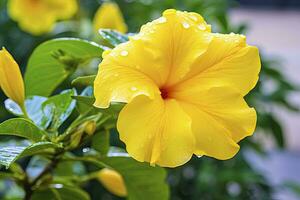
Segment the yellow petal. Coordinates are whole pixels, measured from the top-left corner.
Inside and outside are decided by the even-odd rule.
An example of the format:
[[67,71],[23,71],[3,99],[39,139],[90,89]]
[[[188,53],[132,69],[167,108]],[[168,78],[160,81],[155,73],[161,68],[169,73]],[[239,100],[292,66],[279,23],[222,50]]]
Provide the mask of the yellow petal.
[[78,5],[76,0],[50,0],[52,1],[48,1],[49,8],[52,8],[55,13],[56,19],[61,19],[61,20],[65,19],[69,19],[70,18],[76,13],[78,9]]
[[116,171],[111,169],[105,168],[98,172],[98,178],[99,180],[108,191],[118,196],[123,197],[127,196],[127,190],[122,176]]
[[[173,10],[166,10],[162,17],[147,24],[142,27],[140,33],[134,37],[135,41],[130,41],[133,43],[133,49],[138,49],[140,53],[136,55],[145,59],[149,62],[147,66],[152,66],[152,68],[160,74],[159,86],[167,86],[179,81],[189,70],[191,64],[200,56],[205,52],[211,39],[209,32],[210,31],[209,27],[201,16],[195,13],[182,12]],[[149,68],[144,66],[145,60],[144,63],[137,63],[143,68]],[[151,60],[148,55],[153,55]],[[155,80],[157,76],[152,75]]]
[[225,35],[219,34],[212,34],[214,37],[206,52],[194,63],[191,70],[181,83],[173,87],[182,88],[189,88],[195,86],[199,87],[200,86],[208,88],[214,86],[223,86],[229,85],[239,91],[244,95],[248,93],[256,84],[258,80],[258,75],[261,67],[258,49],[255,47],[246,45],[244,36],[232,34]]
[[22,30],[36,36],[44,34],[52,31],[54,27],[55,24],[55,20],[54,16],[50,15],[46,15],[42,16],[42,14],[38,20],[36,17],[36,16],[31,18],[29,17],[25,18],[19,22],[19,25]]
[[239,146],[232,140],[229,132],[214,118],[209,114],[200,109],[199,107],[193,104],[182,102],[180,104],[186,113],[191,117],[192,121],[192,128],[193,132],[196,142],[195,149],[194,153],[199,156],[205,155],[208,156],[223,160],[228,159],[234,156],[239,150]]
[[127,31],[127,26],[125,22],[122,14],[120,9],[116,3],[110,2],[104,2],[99,8],[95,14],[93,24],[94,24],[94,28],[96,31],[100,29],[111,29],[116,30],[122,33],[126,33]]
[[[133,68],[126,66],[126,62],[121,63],[126,52],[126,57],[128,52],[119,50],[120,47],[122,49],[123,44],[116,50],[107,55],[99,66],[99,70],[96,78],[94,84],[94,95],[96,99],[95,106],[103,108],[107,108],[110,104],[110,102],[121,102],[128,103],[135,97],[142,94],[148,96],[152,98],[157,94],[159,94],[159,89],[154,83],[148,76]],[[114,63],[115,56],[117,61],[120,57],[120,63]]]
[[8,51],[4,48],[0,51],[0,85],[5,94],[11,99],[16,102],[20,105],[22,106],[23,105],[25,96],[23,79],[18,65],[14,59]]
[[[238,142],[242,139],[253,134],[256,126],[256,113],[254,109],[249,107],[239,92],[230,87],[218,87],[212,88],[205,90],[197,90],[194,86],[193,90],[187,88],[182,91],[173,92],[172,95],[184,102],[192,104],[198,107],[199,109],[208,114],[221,126],[226,129],[226,131],[235,142]],[[201,121],[197,121],[199,122],[194,123],[201,123]]]
[[163,101],[160,97],[158,97],[152,100],[145,96],[142,95],[137,97],[131,102],[124,107],[119,116],[117,127],[120,134],[120,139],[125,142],[128,153],[134,158],[139,161],[144,161],[166,167],[175,167],[186,163],[191,157],[194,151],[194,137],[191,130],[191,121],[187,114],[185,114],[176,101],[171,99]]

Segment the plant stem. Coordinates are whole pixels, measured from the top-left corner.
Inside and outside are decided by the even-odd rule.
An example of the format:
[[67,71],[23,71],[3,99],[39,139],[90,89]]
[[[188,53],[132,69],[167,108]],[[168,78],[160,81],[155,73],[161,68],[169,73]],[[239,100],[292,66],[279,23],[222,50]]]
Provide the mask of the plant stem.
[[52,160],[44,169],[32,182],[29,181],[27,177],[26,177],[24,182],[23,183],[23,187],[25,191],[25,195],[24,200],[30,200],[34,191],[36,188],[38,183],[40,184],[42,184],[38,182],[43,178],[43,177],[49,173],[50,173],[55,169],[58,164],[60,160],[62,155],[63,155],[64,151],[59,151],[54,155]]
[[20,107],[22,111],[25,118],[30,119],[26,110],[25,104],[24,102],[21,106],[20,104]]

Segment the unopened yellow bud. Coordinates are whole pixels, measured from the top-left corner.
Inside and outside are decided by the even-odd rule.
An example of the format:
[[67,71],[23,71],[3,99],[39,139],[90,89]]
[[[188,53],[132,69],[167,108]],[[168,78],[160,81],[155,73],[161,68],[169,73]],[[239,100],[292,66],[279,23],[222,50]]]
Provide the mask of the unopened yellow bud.
[[120,9],[116,3],[110,2],[104,2],[99,8],[96,13],[94,18],[93,25],[94,23],[94,28],[96,31],[100,29],[111,29],[116,30],[122,33],[126,33],[127,31],[127,26],[125,22],[122,14]]
[[127,196],[127,190],[122,176],[116,171],[111,169],[105,168],[101,170],[100,170],[98,174],[98,179],[107,190],[113,194],[118,196],[123,197]]
[[17,103],[21,106],[23,106],[25,97],[24,86],[24,84],[22,76],[18,65],[10,53],[3,47],[0,51],[0,85],[2,89],[6,95],[8,97]]
[[96,122],[94,121],[90,121],[86,122],[84,130],[89,136],[92,136],[96,130]]

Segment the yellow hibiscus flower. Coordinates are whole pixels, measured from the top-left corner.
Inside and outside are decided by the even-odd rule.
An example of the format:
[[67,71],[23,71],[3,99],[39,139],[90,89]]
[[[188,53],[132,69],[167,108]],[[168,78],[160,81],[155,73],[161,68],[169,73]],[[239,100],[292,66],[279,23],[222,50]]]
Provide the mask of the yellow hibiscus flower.
[[112,2],[104,2],[99,8],[96,13],[93,22],[94,28],[97,32],[100,29],[111,29],[116,30],[122,33],[126,33],[127,31],[127,26],[125,22],[121,11],[117,4]]
[[239,150],[238,142],[242,139],[253,134],[256,124],[256,113],[254,108],[249,108],[243,97],[257,84],[260,67],[259,53],[257,48],[246,44],[245,36],[236,34],[223,34],[211,33],[210,27],[199,14],[166,9],[162,17],[142,26],[140,33],[130,38],[128,42],[119,45],[111,51],[106,51],[103,55],[103,60],[99,67],[99,71],[94,84],[94,92],[96,99],[95,106],[105,108],[109,106],[111,102],[123,102],[127,103],[120,113],[117,125],[121,140],[126,144],[126,148],[129,154],[138,161],[144,161],[167,167],[175,167],[186,163],[194,154],[198,156],[204,155],[220,159],[228,159],[234,156]]
[[76,0],[8,0],[8,13],[12,19],[18,22],[21,29],[34,35],[40,35],[52,31],[54,25],[57,20],[69,19],[77,12],[78,6]]

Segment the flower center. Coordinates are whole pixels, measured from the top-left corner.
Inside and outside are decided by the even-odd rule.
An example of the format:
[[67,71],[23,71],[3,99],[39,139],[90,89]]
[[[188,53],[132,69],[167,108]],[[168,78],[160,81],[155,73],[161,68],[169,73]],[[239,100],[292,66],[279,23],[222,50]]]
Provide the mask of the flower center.
[[167,88],[160,88],[161,96],[164,100],[165,99],[169,98],[169,93]]

